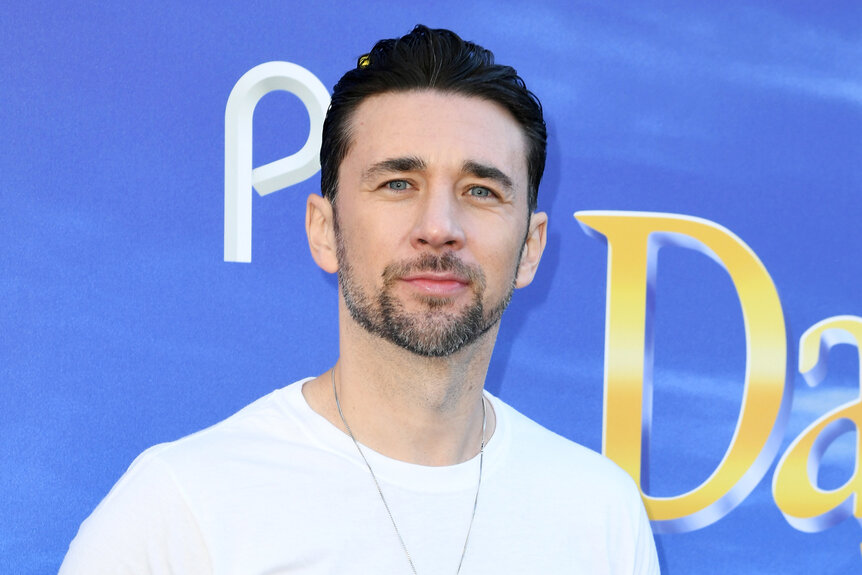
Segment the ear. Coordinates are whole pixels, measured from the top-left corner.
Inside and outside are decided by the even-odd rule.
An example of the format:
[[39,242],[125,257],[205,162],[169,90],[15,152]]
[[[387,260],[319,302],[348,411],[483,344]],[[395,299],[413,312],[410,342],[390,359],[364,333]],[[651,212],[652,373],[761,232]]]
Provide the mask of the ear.
[[527,286],[532,282],[536,272],[546,244],[547,234],[547,214],[543,212],[534,212],[530,218],[528,232],[520,260],[517,272],[515,287],[520,288]]
[[328,200],[317,194],[312,194],[307,198],[306,229],[308,242],[312,257],[320,268],[329,273],[334,273],[338,271],[338,264],[336,252],[336,245],[332,204]]

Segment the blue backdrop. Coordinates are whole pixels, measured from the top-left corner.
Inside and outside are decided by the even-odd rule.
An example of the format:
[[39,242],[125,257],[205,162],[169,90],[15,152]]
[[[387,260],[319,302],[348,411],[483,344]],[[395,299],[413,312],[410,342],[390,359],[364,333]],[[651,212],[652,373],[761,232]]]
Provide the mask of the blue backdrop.
[[[0,572],[55,573],[77,528],[141,450],[210,425],[277,387],[326,369],[336,360],[336,285],[310,259],[303,230],[305,197],[319,187],[318,177],[254,201],[253,263],[223,262],[224,108],[234,83],[254,65],[273,60],[292,61],[310,70],[329,88],[377,39],[404,34],[417,22],[448,28],[495,51],[499,62],[513,64],[544,103],[550,133],[548,166],[538,203],[551,216],[549,245],[535,284],[517,293],[506,316],[488,379],[489,389],[547,427],[600,451],[607,247],[585,235],[571,215],[585,209],[664,211],[701,217],[723,225],[744,240],[767,267],[782,300],[793,355],[803,330],[837,313],[862,315],[862,225],[862,3],[834,2],[824,5],[778,2],[554,2],[535,3],[480,0],[423,6],[380,2],[274,2],[117,4],[12,2],[0,14],[0,222]],[[720,461],[735,429],[745,373],[745,335],[734,286],[720,266],[691,250],[665,249],[659,261],[655,313],[655,391],[649,486],[651,495],[675,496],[702,484]],[[853,573],[861,571],[860,530],[852,518],[818,533],[797,532],[782,516],[769,489],[774,465],[750,495],[724,518],[700,530],[656,537],[664,573]],[[792,411],[779,455],[803,429],[830,409],[859,397],[859,360],[853,346],[834,348],[827,377],[816,389],[805,386],[791,361]],[[265,95],[254,115],[254,166],[277,160],[301,147],[310,125],[300,100],[284,92]],[[843,485],[857,468],[855,430],[833,442],[821,462],[818,484],[826,490]]]

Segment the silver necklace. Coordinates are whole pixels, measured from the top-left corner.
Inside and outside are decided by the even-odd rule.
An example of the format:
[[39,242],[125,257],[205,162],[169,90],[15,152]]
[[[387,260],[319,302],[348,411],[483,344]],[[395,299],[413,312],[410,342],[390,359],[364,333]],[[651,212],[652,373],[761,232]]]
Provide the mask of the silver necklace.
[[[372,468],[346,420],[343,414],[336,387],[334,372],[334,367],[331,371],[331,380],[336,406],[341,420],[369,471],[387,513],[414,575],[418,575],[413,561],[395,521],[394,517],[386,500],[377,478]],[[486,428],[486,400],[483,394],[482,399],[482,435],[479,456],[479,475],[474,499],[473,508],[456,574],[459,575],[465,556],[478,502],[478,498],[481,485]]]

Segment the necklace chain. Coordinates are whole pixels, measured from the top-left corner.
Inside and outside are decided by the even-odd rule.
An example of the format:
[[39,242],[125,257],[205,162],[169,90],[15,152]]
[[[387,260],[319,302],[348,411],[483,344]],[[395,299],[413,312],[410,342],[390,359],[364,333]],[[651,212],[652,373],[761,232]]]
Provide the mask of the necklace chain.
[[[331,371],[331,381],[336,405],[340,418],[356,448],[369,471],[378,493],[414,575],[418,575],[416,568],[381,488],[378,479],[345,418],[341,407],[335,382],[334,367]],[[479,455],[479,475],[474,499],[472,512],[456,574],[459,575],[465,556],[477,508],[479,492],[481,487],[486,428],[486,400],[483,394],[482,399],[482,434]]]

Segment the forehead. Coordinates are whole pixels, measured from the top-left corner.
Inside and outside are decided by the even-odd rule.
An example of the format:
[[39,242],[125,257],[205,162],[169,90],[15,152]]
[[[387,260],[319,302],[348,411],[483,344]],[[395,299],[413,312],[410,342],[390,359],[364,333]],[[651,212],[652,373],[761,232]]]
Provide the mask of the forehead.
[[494,102],[476,97],[430,90],[380,93],[365,99],[357,108],[350,120],[350,147],[341,168],[360,168],[387,158],[412,156],[421,158],[432,167],[462,166],[465,160],[495,166],[509,175],[519,188],[527,188],[527,143],[524,131],[508,110]]

